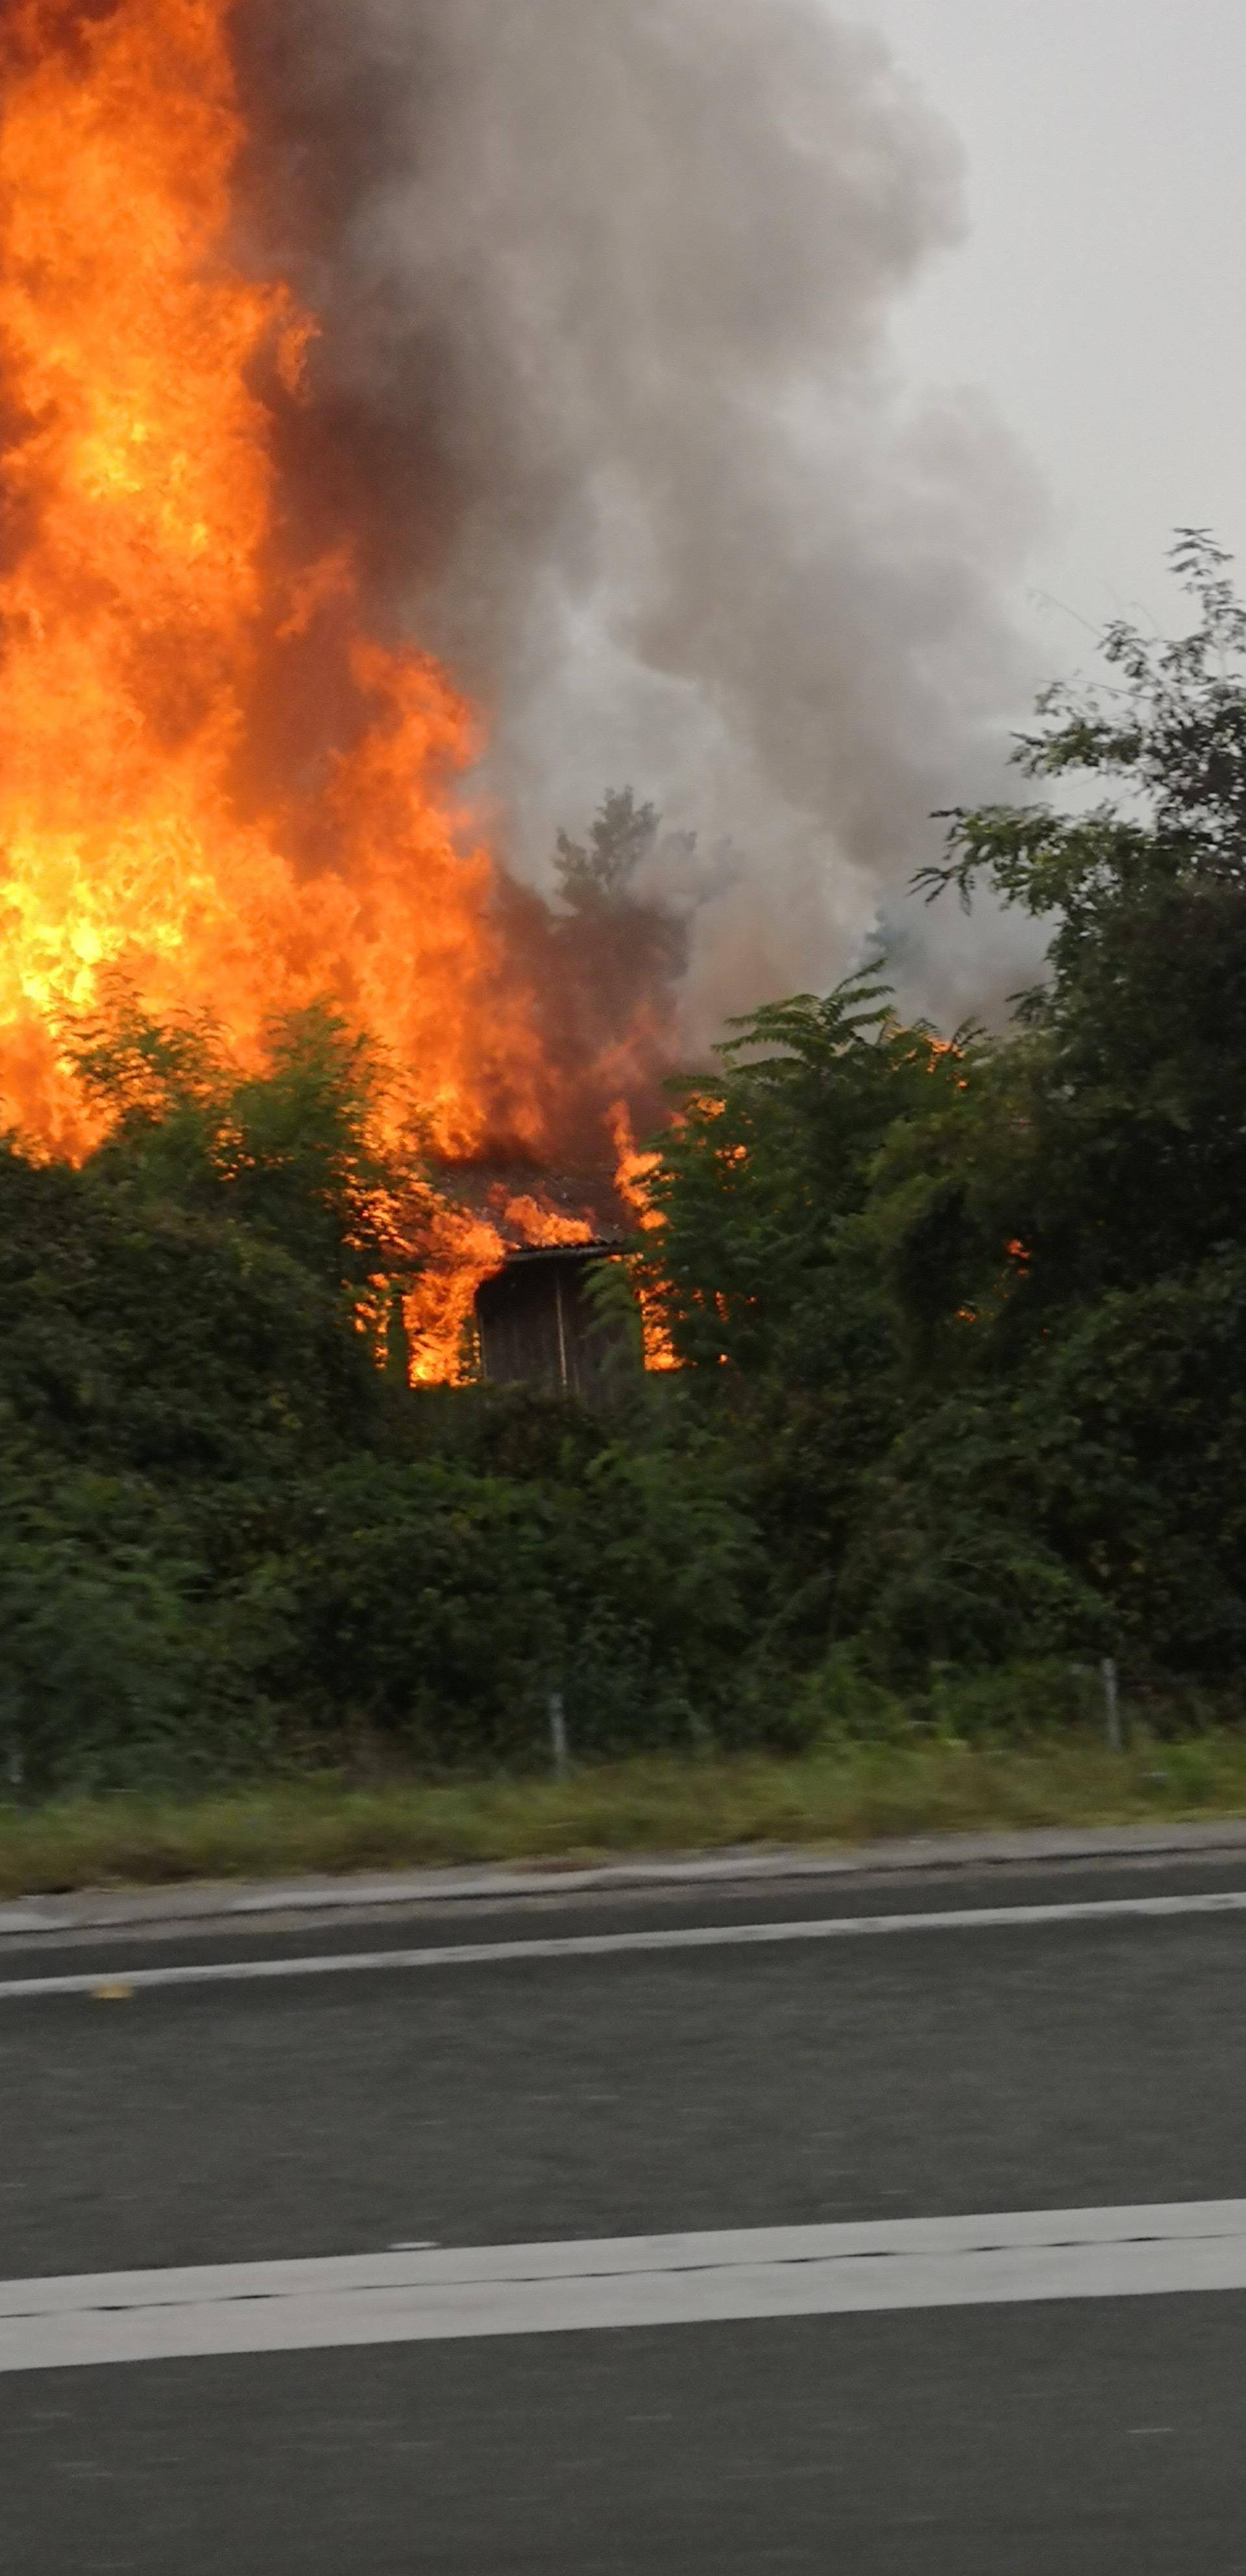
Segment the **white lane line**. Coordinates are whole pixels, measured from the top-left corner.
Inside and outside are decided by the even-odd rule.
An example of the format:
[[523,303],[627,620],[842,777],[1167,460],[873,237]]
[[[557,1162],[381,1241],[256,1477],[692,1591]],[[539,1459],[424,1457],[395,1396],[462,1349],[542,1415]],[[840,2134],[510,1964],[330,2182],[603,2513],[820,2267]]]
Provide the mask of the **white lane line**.
[[406,2253],[0,2283],[0,2372],[366,2345],[941,2307],[1246,2289],[1246,2200],[723,2232]]
[[1153,1920],[1246,1912],[1246,1891],[1224,1893],[899,1913],[551,1938],[339,1953],[297,1958],[202,1963],[143,1969],[115,1966],[82,1973],[0,1980],[0,2001],[37,1996],[92,1995],[110,1984],[137,1991],[151,1988],[290,1979],[399,1970],[412,1971],[629,1954],[848,1940],[905,1934]]

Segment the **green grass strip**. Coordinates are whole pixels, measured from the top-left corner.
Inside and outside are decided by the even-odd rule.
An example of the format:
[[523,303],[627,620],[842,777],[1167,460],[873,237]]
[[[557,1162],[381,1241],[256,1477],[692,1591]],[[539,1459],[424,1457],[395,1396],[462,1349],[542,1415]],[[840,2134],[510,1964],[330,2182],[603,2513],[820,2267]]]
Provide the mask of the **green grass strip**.
[[0,1896],[106,1887],[337,1873],[420,1865],[525,1861],[570,1864],[640,1853],[706,1853],[733,1846],[851,1845],[883,1836],[1246,1817],[1246,1731],[1224,1727],[1175,1741],[1138,1737],[1122,1755],[1086,1734],[1052,1732],[1027,1739],[830,1745],[798,1757],[648,1758],[577,1772],[564,1781],[504,1777],[432,1782],[400,1776],[367,1786],[325,1775],[180,1798],[125,1795],[0,1808]]

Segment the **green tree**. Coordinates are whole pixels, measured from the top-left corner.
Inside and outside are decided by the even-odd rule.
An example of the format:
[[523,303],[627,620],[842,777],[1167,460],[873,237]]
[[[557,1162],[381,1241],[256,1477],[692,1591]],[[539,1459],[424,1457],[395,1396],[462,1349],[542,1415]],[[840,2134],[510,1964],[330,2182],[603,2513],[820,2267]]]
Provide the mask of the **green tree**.
[[771,1579],[762,1650],[777,1661],[819,1650],[834,1627],[840,1570],[859,1511],[862,1479],[886,1454],[904,1419],[908,1395],[900,1318],[888,1289],[870,1217],[874,1169],[888,1136],[908,1121],[959,1101],[964,1057],[922,1028],[904,1028],[877,982],[853,978],[827,997],[800,996],[749,1015],[719,1050],[716,1069],[679,1086],[678,1109],[651,1186],[663,1227],[643,1238],[638,1258],[647,1294],[712,1420],[733,1423],[737,1482],[765,1534]]
[[932,894],[954,885],[967,903],[978,880],[1053,926],[1049,980],[1026,998],[1006,1073],[1010,1184],[989,1190],[1005,1240],[1025,1239],[1026,1298],[1034,1310],[1177,1273],[1242,1238],[1246,1217],[1246,779],[1246,611],[1235,595],[1222,552],[1195,532],[1177,545],[1175,567],[1198,612],[1192,631],[1174,641],[1152,640],[1124,622],[1110,627],[1104,642],[1108,682],[1085,690],[1059,683],[1042,701],[1040,726],[1019,743],[1017,761],[1028,777],[1105,781],[1116,793],[1067,813],[1045,802],[954,813],[947,859],[925,875]]
[[823,1382],[829,1373],[856,1363],[863,1330],[879,1366],[891,1353],[892,1321],[879,1294],[873,1244],[864,1225],[879,1150],[897,1124],[957,1101],[971,1034],[946,1047],[925,1026],[903,1027],[882,984],[854,977],[823,999],[805,995],[765,1007],[734,1024],[737,1033],[717,1049],[718,1069],[678,1085],[676,1117],[650,1187],[663,1228],[642,1246],[649,1293],[664,1315],[676,1353],[687,1366],[775,1375],[786,1383]]
[[[1119,622],[1105,636],[1106,682],[1051,690],[1016,756],[1026,776],[1108,783],[1116,792],[1066,812],[1045,801],[954,813],[947,859],[925,877],[932,893],[954,885],[967,903],[979,881],[1053,925],[1049,978],[1023,1000],[1014,1034],[979,1053],[951,1117],[937,1109],[894,1130],[875,1169],[871,1219],[910,1350],[910,1421],[859,1535],[855,1611],[897,1633],[896,1550],[908,1565],[909,1602],[931,1585],[958,1531],[962,1563],[977,1561],[975,1609],[963,1586],[961,1634],[1022,1633],[1024,1615],[1001,1616],[1006,1599],[1046,1600],[1056,1621],[1181,1668],[1226,1668],[1246,1640],[1246,1579],[1232,1457],[1246,1422],[1246,1045],[1246,620],[1217,547],[1190,533],[1174,558],[1197,615],[1188,634],[1165,642]],[[1039,1565],[1063,1566],[1081,1591],[1063,1607]],[[948,1622],[928,1621],[929,1651],[950,1651]]]
[[143,1204],[173,1206],[232,1220],[281,1248],[316,1275],[357,1293],[379,1274],[410,1263],[410,1221],[420,1204],[423,1182],[412,1146],[382,1142],[393,1121],[393,1086],[374,1046],[323,1001],[274,1019],[265,1030],[260,1064],[245,1069],[228,1053],[217,1025],[206,1015],[160,1022],[124,983],[113,985],[97,1014],[68,1025],[64,1050],[94,1111],[106,1121],[106,1133],[87,1166],[98,1179]]

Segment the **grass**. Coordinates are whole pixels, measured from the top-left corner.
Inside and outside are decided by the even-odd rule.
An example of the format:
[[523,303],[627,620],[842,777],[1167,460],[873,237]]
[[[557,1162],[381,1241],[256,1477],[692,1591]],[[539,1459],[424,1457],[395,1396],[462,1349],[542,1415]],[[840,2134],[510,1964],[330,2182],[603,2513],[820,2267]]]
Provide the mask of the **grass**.
[[873,1744],[833,1743],[797,1757],[649,1758],[578,1772],[565,1781],[507,1778],[435,1783],[402,1776],[364,1787],[329,1775],[175,1799],[128,1796],[64,1799],[34,1807],[0,1806],[0,1897],[114,1886],[358,1871],[418,1865],[530,1861],[557,1867],[644,1852],[707,1852],[734,1846],[851,1845],[878,1837],[1045,1826],[1086,1826],[1246,1816],[1246,1729],[1213,1727],[1176,1740],[1140,1736],[1120,1755],[1085,1731],[1063,1730],[966,1742],[937,1736]]

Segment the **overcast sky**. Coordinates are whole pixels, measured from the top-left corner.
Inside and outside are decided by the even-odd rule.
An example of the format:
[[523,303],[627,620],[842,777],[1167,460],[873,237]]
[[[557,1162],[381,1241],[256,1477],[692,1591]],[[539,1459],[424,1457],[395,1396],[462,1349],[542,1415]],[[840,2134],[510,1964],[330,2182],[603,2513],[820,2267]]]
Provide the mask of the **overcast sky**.
[[1166,621],[1170,610],[1161,557],[1175,524],[1212,524],[1246,561],[1246,158],[1242,131],[1246,76],[1246,0],[828,0],[835,16],[873,26],[959,135],[965,153],[971,234],[963,249],[938,262],[896,323],[906,373],[985,389],[1037,466],[1050,497],[1050,525],[1032,560],[1032,606],[1051,665],[1079,658],[1082,617],[1096,627],[1122,607]]

